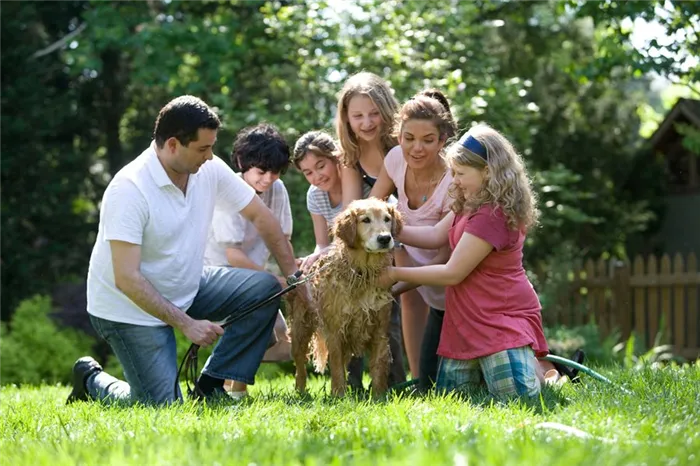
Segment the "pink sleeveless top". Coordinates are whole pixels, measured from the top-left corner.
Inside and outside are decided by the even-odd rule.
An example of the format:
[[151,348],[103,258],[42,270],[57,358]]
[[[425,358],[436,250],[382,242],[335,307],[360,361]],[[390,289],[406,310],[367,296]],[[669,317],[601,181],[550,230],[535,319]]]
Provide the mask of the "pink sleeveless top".
[[[408,201],[405,191],[405,182],[407,165],[400,146],[396,146],[389,151],[384,160],[385,169],[396,187],[398,196],[398,209],[403,214],[405,225],[418,226],[434,226],[450,211],[449,207],[452,201],[448,194],[448,190],[453,178],[449,169],[426,202],[416,209],[409,208]],[[421,286],[417,290],[428,305],[436,309],[445,310],[445,287]],[[431,261],[437,256],[438,250],[421,249],[405,245],[405,249],[410,258],[419,266],[425,265]]]

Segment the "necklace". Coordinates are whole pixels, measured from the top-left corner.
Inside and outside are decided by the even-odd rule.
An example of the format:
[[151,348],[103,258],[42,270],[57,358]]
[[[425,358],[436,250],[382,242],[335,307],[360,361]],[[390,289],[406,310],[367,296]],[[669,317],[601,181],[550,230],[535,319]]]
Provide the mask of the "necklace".
[[[433,173],[433,177],[431,177],[422,197],[421,198],[421,202],[424,203],[428,200],[428,195],[433,186],[436,182],[436,178]],[[418,188],[420,187],[417,180],[414,169],[411,169],[412,176],[417,189],[420,191]]]

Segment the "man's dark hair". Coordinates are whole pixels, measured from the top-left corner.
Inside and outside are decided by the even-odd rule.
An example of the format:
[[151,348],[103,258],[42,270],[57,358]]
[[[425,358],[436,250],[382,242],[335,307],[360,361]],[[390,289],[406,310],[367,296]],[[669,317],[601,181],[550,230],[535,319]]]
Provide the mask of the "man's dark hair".
[[239,132],[233,145],[231,156],[231,161],[234,167],[244,173],[254,167],[266,172],[284,174],[289,166],[290,154],[290,147],[284,138],[275,126],[267,123],[262,123],[256,126],[245,128]]
[[183,145],[187,146],[190,142],[198,140],[198,129],[218,130],[221,124],[219,118],[209,106],[199,98],[189,95],[185,95],[173,99],[161,109],[155,123],[154,138],[158,148],[162,148],[169,138],[174,137]]

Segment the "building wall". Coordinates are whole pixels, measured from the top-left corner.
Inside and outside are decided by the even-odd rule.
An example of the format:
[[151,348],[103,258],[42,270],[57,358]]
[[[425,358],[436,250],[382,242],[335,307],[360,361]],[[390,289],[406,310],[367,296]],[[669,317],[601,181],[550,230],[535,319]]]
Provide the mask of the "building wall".
[[664,246],[664,252],[668,253],[672,255],[678,252],[685,255],[693,251],[700,257],[700,193],[695,194],[677,195],[667,197],[665,217],[661,232],[662,241]]

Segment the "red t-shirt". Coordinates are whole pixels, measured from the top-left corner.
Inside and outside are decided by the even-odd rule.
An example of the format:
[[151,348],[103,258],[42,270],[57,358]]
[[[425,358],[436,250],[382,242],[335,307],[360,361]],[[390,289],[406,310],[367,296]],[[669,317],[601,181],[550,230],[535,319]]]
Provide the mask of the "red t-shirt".
[[548,349],[542,327],[540,301],[525,273],[522,263],[522,249],[526,235],[521,231],[513,231],[508,228],[506,216],[500,207],[483,206],[472,215],[457,215],[449,233],[450,248],[454,249],[464,233],[469,233],[490,243],[494,248],[478,266],[458,285],[446,287],[446,311],[438,351],[438,355],[453,359],[467,360],[481,357],[516,347],[531,346],[537,356],[547,355]]

